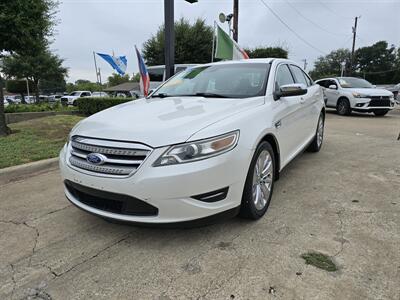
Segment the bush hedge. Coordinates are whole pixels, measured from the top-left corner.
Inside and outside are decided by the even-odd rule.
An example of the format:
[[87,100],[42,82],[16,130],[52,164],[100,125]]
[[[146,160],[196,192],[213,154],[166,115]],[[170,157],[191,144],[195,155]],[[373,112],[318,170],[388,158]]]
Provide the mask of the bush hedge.
[[74,107],[65,107],[63,106],[59,103],[52,104],[46,103],[41,103],[39,104],[11,104],[4,108],[6,114],[7,113],[13,113],[32,112],[36,112],[55,111],[72,111],[77,109]]
[[82,113],[87,116],[91,115],[108,108],[124,103],[134,100],[136,99],[132,98],[117,98],[101,97],[97,98],[93,97],[95,98],[81,98],[76,100],[77,102],[77,106],[80,113]]

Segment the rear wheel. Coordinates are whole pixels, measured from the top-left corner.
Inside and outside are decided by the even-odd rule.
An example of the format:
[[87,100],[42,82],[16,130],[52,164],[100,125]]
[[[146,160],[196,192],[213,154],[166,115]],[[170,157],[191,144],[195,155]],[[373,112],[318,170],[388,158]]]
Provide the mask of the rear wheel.
[[350,104],[348,99],[344,98],[340,98],[337,103],[336,109],[338,114],[341,115],[350,115],[351,113],[351,109]]
[[385,116],[388,112],[390,110],[376,110],[372,112],[376,115],[374,116]]
[[247,176],[242,198],[242,202],[240,211],[240,215],[243,217],[256,220],[262,217],[267,211],[272,196],[274,183],[275,159],[274,152],[271,146],[268,142],[264,141],[257,148],[252,160]]
[[318,122],[315,136],[312,142],[307,149],[307,151],[314,152],[319,152],[322,146],[324,134],[324,116],[321,112]]

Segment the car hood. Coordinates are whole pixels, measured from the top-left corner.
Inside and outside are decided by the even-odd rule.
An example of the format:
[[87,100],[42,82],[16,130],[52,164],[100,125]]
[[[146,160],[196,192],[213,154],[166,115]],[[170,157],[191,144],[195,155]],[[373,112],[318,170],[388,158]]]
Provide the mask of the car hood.
[[374,88],[347,88],[344,90],[351,92],[356,92],[364,95],[373,96],[390,96],[393,94],[389,91],[384,89]]
[[157,147],[179,143],[187,141],[193,134],[206,127],[214,123],[240,112],[265,103],[263,97],[243,99],[230,99],[194,97],[170,97],[159,99],[161,98],[142,99],[133,101],[116,106],[98,113],[80,122],[78,126],[73,130],[72,135],[77,135],[105,139],[138,142],[146,144],[152,147]]

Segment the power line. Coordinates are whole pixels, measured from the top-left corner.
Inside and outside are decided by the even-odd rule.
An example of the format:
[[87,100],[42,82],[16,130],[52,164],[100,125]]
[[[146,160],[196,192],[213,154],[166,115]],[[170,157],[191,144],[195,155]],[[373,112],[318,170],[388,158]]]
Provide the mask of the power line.
[[307,17],[302,13],[291,3],[287,0],[284,1],[296,12],[304,19],[316,27],[322,30],[323,31],[328,33],[332,35],[339,36],[348,36],[344,34],[335,33],[328,30],[322,27],[317,23]]
[[336,16],[346,19],[352,19],[352,17],[345,16],[338,14],[323,2],[319,0],[316,1],[327,10]]
[[328,54],[326,52],[316,47],[312,44],[306,40],[289,26],[267,3],[263,0],[260,0],[263,5],[282,23],[285,27],[295,35],[298,39],[302,41],[310,47],[322,54],[324,55]]

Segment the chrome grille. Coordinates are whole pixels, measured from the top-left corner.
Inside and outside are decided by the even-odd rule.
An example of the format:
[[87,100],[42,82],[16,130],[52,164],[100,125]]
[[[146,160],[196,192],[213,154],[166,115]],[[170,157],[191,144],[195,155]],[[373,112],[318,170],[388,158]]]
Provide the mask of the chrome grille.
[[[152,149],[144,145],[135,143],[124,142],[103,140],[83,137],[73,137],[70,144],[70,153],[69,162],[73,167],[91,172],[107,175],[118,176],[126,176],[131,174],[137,170],[150,153]],[[86,157],[90,154],[100,154],[104,159],[98,164],[90,162]]]

